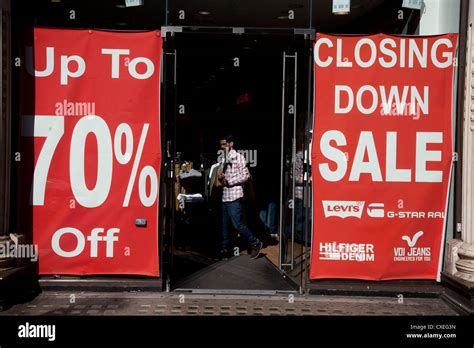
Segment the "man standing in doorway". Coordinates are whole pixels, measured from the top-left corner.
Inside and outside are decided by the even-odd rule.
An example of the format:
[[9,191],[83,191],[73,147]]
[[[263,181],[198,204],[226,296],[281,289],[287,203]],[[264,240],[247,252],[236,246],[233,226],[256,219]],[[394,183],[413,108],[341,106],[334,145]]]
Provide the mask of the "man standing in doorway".
[[222,226],[223,236],[221,255],[226,258],[229,254],[229,223],[231,222],[235,229],[246,238],[252,249],[251,254],[251,259],[255,259],[258,257],[263,244],[259,239],[255,237],[247,226],[242,223],[242,203],[244,195],[243,185],[249,179],[250,174],[246,165],[246,160],[244,156],[237,152],[234,148],[234,138],[231,134],[220,140],[221,149],[224,150],[224,164],[222,172],[220,172],[218,178],[223,187],[222,201],[223,203],[223,215]]

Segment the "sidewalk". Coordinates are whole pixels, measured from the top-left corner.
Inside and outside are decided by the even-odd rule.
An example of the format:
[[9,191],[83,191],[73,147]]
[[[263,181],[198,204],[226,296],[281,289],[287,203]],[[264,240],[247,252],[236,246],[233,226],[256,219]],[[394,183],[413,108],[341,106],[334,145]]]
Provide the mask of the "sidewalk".
[[311,295],[307,296],[294,295],[282,296],[230,295],[202,295],[183,293],[137,292],[89,292],[45,291],[28,303],[15,305],[2,311],[0,315],[83,315],[87,316],[116,315],[268,315],[311,315],[334,316],[372,315],[391,316],[453,316],[459,315],[440,298],[413,298],[350,296],[352,297]]

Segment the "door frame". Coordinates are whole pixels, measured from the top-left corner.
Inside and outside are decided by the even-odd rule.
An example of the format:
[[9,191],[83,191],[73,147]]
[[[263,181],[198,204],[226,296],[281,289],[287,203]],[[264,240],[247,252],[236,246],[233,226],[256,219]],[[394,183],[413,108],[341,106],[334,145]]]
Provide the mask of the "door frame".
[[[260,35],[283,34],[296,36],[303,35],[309,61],[308,70],[308,90],[306,112],[306,120],[304,120],[304,151],[305,155],[304,172],[304,203],[303,214],[306,218],[303,229],[304,240],[302,270],[298,285],[300,293],[305,293],[307,288],[309,263],[309,254],[307,249],[308,231],[311,227],[311,223],[308,217],[310,202],[309,196],[310,192],[309,182],[311,173],[308,163],[309,155],[309,143],[311,139],[309,131],[312,127],[314,71],[312,62],[313,43],[315,39],[315,29],[298,28],[294,29],[280,28],[252,28],[230,27],[180,26],[163,26],[160,31],[163,38],[161,93],[161,99],[162,147],[165,153],[162,165],[162,173],[160,198],[164,200],[160,207],[160,263],[164,290],[171,291],[173,261],[174,239],[175,233],[174,227],[175,215],[174,203],[176,198],[174,183],[174,163],[176,151],[176,126],[178,99],[177,70],[177,53],[174,43],[175,33],[192,33],[204,35],[220,34],[235,35],[243,35],[247,34]],[[284,117],[286,107],[285,100],[282,100],[282,118]],[[286,272],[279,267],[282,276],[287,277]],[[296,72],[304,74],[304,67]],[[281,223],[278,231],[281,235]],[[281,250],[279,257],[281,265]]]

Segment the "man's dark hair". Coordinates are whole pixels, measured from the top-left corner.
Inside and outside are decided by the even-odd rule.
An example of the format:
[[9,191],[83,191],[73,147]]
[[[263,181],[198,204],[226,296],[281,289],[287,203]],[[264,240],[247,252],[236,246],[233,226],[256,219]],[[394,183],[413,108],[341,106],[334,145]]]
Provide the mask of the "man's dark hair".
[[226,135],[221,139],[225,139],[227,143],[228,141],[228,143],[231,142],[235,142],[235,139],[233,135],[232,134],[228,134]]

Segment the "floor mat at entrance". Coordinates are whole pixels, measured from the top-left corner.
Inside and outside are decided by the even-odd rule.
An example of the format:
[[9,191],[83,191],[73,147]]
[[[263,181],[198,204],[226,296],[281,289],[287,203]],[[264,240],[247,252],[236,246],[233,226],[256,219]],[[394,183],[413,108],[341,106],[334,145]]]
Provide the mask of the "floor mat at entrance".
[[234,290],[296,290],[283,277],[271,262],[265,257],[261,257],[255,260],[251,260],[249,255],[242,255],[225,261],[221,261],[202,270],[192,275],[175,285],[177,289],[216,289],[221,290],[225,289]]

